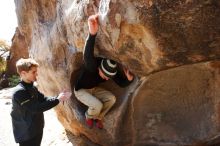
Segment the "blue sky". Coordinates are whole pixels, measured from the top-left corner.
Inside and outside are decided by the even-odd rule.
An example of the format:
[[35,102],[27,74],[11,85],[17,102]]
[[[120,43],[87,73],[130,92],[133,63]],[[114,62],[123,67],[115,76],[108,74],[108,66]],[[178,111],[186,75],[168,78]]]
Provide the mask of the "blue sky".
[[0,39],[2,39],[8,41],[10,43],[15,31],[15,29],[17,26],[17,19],[15,11],[15,7],[14,0],[0,0],[0,21],[1,19],[0,26]]

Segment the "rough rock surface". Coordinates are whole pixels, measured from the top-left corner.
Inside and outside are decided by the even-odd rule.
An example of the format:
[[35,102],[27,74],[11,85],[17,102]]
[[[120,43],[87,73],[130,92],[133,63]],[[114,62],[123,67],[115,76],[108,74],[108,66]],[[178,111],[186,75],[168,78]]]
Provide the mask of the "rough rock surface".
[[[117,103],[106,117],[104,130],[89,129],[85,126],[83,112],[87,109],[77,101],[73,95],[71,100],[56,108],[59,119],[65,128],[75,135],[87,137],[84,141],[94,145],[111,146],[143,146],[149,145],[158,146],[197,145],[214,145],[219,143],[219,107],[220,67],[218,59],[220,59],[220,2],[216,0],[178,0],[174,1],[154,0],[76,0],[15,0],[16,10],[19,25],[18,29],[25,38],[24,42],[27,46],[30,56],[36,59],[40,64],[38,81],[41,91],[48,95],[55,95],[64,88],[73,89],[74,83],[79,67],[82,63],[82,53],[85,39],[88,33],[87,20],[89,15],[100,12],[100,30],[97,37],[95,52],[96,56],[106,56],[119,62],[131,70],[137,77],[133,84],[127,88],[122,89],[110,82],[103,85],[117,95]],[[108,10],[107,16],[103,14]]]

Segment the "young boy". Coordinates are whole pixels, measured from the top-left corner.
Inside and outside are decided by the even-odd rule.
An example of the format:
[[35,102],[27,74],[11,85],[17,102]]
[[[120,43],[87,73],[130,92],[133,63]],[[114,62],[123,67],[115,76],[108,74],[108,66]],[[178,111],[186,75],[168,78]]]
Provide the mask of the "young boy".
[[12,109],[11,113],[13,130],[15,141],[21,146],[40,146],[43,134],[44,121],[44,117],[43,112],[52,108],[57,105],[61,102],[66,100],[70,98],[71,94],[70,92],[63,92],[59,94],[57,98],[48,99],[41,93],[38,90],[33,84],[37,79],[37,73],[38,63],[34,60],[30,58],[28,59],[24,59],[22,58],[17,61],[16,65],[17,71],[20,76],[21,80],[15,88],[12,99]]
[[84,63],[81,68],[81,71],[75,83],[74,93],[77,99],[89,108],[85,114],[86,118],[86,123],[89,128],[93,127],[94,122],[96,123],[96,127],[102,129],[103,127],[102,121],[104,117],[114,104],[116,100],[115,96],[111,92],[99,87],[99,84],[107,80],[111,79],[115,82],[122,87],[128,86],[133,80],[133,76],[127,69],[123,68],[123,71],[120,70],[115,61],[109,59],[97,57],[94,57],[94,47],[96,35],[98,31],[98,15],[93,15],[88,18],[89,31],[89,35],[86,42],[84,50]]

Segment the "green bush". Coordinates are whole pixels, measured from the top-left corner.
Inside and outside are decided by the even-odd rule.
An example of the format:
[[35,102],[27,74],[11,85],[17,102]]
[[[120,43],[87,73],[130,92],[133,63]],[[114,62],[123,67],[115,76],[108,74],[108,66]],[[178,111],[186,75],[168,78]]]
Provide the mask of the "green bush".
[[17,75],[12,75],[12,76],[8,78],[10,87],[14,87],[15,86],[19,83],[20,79],[21,78]]

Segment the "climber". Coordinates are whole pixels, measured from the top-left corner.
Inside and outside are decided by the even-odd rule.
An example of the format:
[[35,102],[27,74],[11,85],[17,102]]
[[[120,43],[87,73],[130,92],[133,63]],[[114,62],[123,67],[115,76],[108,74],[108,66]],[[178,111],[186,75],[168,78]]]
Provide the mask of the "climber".
[[43,134],[44,121],[44,117],[43,112],[52,108],[62,102],[70,98],[71,93],[66,91],[62,92],[56,97],[47,98],[41,93],[38,90],[32,83],[37,80],[37,73],[38,63],[34,60],[30,58],[26,59],[20,58],[16,63],[17,72],[20,76],[21,80],[15,88],[12,98],[12,109],[11,113],[13,130],[15,141],[21,146],[40,146]]
[[133,81],[134,77],[132,73],[125,67],[119,68],[119,65],[114,61],[110,59],[98,57],[94,57],[94,48],[95,40],[98,30],[99,25],[98,22],[98,14],[94,15],[91,15],[88,19],[89,30],[89,34],[85,44],[83,57],[84,61],[83,65],[82,65],[80,73],[76,80],[74,90],[75,95],[77,99],[88,107],[88,109],[85,114],[85,120],[86,124],[89,128],[93,128],[94,123],[97,128],[102,129],[103,127],[103,119],[104,117],[114,104],[116,100],[115,96],[111,92],[104,89],[99,86],[99,84],[107,80],[111,79],[120,86],[123,87],[127,86]]

